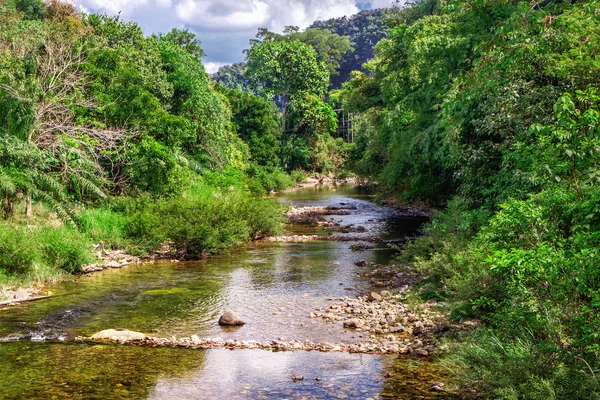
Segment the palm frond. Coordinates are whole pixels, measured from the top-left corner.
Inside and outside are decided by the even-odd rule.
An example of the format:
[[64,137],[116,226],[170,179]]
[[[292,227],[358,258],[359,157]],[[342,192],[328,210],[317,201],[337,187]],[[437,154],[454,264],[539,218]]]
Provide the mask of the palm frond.
[[174,156],[176,160],[179,164],[187,167],[191,170],[198,173],[202,173],[202,167],[200,163],[187,157],[183,154],[179,153],[175,153]]
[[4,171],[0,169],[0,194],[5,195],[5,194],[10,195],[14,195],[17,191],[17,187],[14,181],[10,175]]
[[106,194],[100,187],[97,183],[81,175],[72,175],[70,178],[73,186],[78,188],[82,194],[86,194],[95,197],[103,199],[107,198]]
[[74,210],[70,207],[70,203],[66,202],[61,202],[56,200],[51,196],[47,193],[41,190],[33,189],[31,192],[33,198],[38,201],[42,202],[52,209],[58,216],[61,220],[72,226],[77,226],[75,214]]

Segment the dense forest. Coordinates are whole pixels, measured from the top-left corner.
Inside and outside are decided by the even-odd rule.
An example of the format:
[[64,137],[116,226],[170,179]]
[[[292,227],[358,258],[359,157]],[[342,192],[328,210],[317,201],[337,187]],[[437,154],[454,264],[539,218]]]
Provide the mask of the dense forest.
[[[394,14],[395,9],[376,9],[362,11],[356,15],[332,19],[324,21],[316,21],[303,32],[298,32],[298,27],[288,27],[286,33],[294,32],[297,39],[311,45],[315,45],[318,39],[321,43],[325,42],[320,36],[326,31],[350,40],[351,47],[339,46],[337,51],[343,52],[336,65],[330,71],[330,89],[339,89],[343,83],[349,80],[352,71],[363,71],[363,64],[373,59],[375,45],[386,36],[388,18]],[[226,87],[250,91],[254,90],[252,82],[244,73],[246,65],[243,61],[221,67],[216,73],[212,75],[212,79]]]
[[273,105],[255,95],[214,87],[200,62],[203,52],[198,39],[188,31],[175,29],[167,34],[144,36],[139,26],[116,17],[78,14],[71,5],[55,1],[0,1],[0,192],[2,199],[0,230],[0,282],[37,282],[52,278],[61,271],[76,272],[93,260],[92,244],[125,249],[134,254],[148,254],[168,242],[183,257],[198,257],[278,230],[282,214],[275,202],[261,197],[269,191],[296,183],[277,160],[281,134],[280,117]]
[[[55,0],[0,0],[0,189],[3,219],[0,223],[0,283],[44,281],[60,271],[76,272],[91,259],[93,242],[145,255],[168,243],[183,257],[196,258],[278,231],[283,211],[264,194],[292,185],[308,172],[344,177],[352,173],[375,184],[380,196],[408,204],[426,205],[438,210],[420,237],[401,248],[397,261],[425,276],[417,289],[421,300],[435,300],[447,305],[452,319],[481,321],[478,330],[450,346],[448,362],[466,386],[490,397],[508,399],[587,399],[600,397],[600,386],[596,375],[600,370],[600,270],[598,266],[600,233],[600,1],[594,0],[551,1],[422,0],[397,11],[365,11],[354,17],[315,23],[305,31],[289,26],[280,34],[261,29],[245,53],[245,62],[221,69],[211,80],[203,67],[201,42],[189,31],[175,29],[165,34],[144,36],[139,26],[116,17],[78,14],[72,6]],[[354,114],[354,144],[335,138],[338,106]]]
[[449,301],[454,318],[478,318],[484,326],[454,353],[452,369],[458,370],[465,382],[496,398],[516,399],[569,398],[598,398],[600,391],[596,374],[600,367],[598,322],[600,318],[598,252],[600,241],[599,143],[600,5],[597,1],[546,1],[542,2],[469,0],[454,2],[426,0],[405,9],[392,18],[388,36],[376,45],[375,58],[366,65],[368,73],[355,72],[338,95],[347,110],[360,114],[354,148],[350,156],[352,170],[377,182],[382,193],[410,202],[444,206],[427,228],[425,235],[406,247],[399,258],[429,277],[422,284],[422,298]]

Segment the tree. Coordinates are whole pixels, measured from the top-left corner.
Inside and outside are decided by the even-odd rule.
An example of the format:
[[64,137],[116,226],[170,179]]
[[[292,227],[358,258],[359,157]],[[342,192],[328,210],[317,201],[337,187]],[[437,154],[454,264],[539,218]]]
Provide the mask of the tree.
[[[45,191],[38,184],[43,173],[49,174],[47,182],[54,179],[71,190],[71,194],[81,196],[105,197],[101,186],[105,184],[104,174],[99,162],[105,151],[116,150],[116,145],[124,137],[124,131],[79,120],[75,109],[95,108],[95,103],[84,95],[89,81],[82,69],[87,60],[86,51],[89,44],[82,21],[72,6],[52,1],[46,7],[47,17],[44,26],[35,24],[33,29],[23,30],[7,25],[5,31],[8,35],[0,41],[0,52],[4,51],[3,64],[9,64],[0,75],[0,97],[7,101],[3,105],[0,119],[12,121],[6,133],[17,140],[3,143],[7,163],[12,149],[29,149],[17,152],[13,162],[3,166],[23,170],[21,174],[10,173],[26,201],[26,215],[32,216],[32,197],[51,202],[52,197],[44,194],[60,192],[55,187]],[[28,154],[32,154],[34,146],[44,154],[46,162],[30,162]]]
[[17,9],[25,14],[25,18],[31,20],[40,20],[44,18],[45,14],[45,6],[42,0],[16,0],[15,3]]
[[291,30],[287,29],[288,34],[284,36],[285,40],[293,41],[297,40],[304,43],[311,45],[318,55],[318,59],[327,65],[330,77],[339,75],[340,66],[346,54],[354,49],[353,45],[348,36],[341,36],[326,29],[311,28],[299,33],[298,29]]
[[205,53],[201,45],[201,41],[197,39],[196,35],[192,32],[186,29],[185,30],[174,28],[166,34],[159,34],[157,38],[171,42],[184,48],[186,51],[188,53],[199,60],[205,56]]
[[315,28],[321,30],[326,30],[343,37],[347,37],[353,45],[353,49],[344,54],[339,67],[339,75],[331,77],[331,88],[340,88],[342,84],[350,79],[350,75],[353,70],[366,72],[362,66],[374,57],[374,46],[382,39],[387,36],[387,20],[393,15],[393,11],[389,9],[376,9],[363,11],[351,17],[344,17],[322,21],[316,21],[306,30],[309,31]]
[[316,51],[318,60],[326,64],[331,78],[339,74],[340,65],[344,58],[344,56],[353,50],[353,44],[347,36],[341,36],[330,31],[331,30],[313,28],[302,31],[296,26],[286,26],[281,34],[274,33],[264,28],[259,29],[255,39],[250,42],[254,44],[267,41],[275,42],[282,41],[292,42],[297,41],[310,45]]
[[256,42],[246,51],[247,67],[247,74],[255,83],[261,85],[265,94],[269,97],[279,96],[281,100],[282,117],[282,126],[285,131],[287,107],[290,98],[299,98],[305,93],[323,94],[328,86],[329,74],[326,64],[318,59],[318,55],[312,47],[298,41],[263,41]]
[[220,67],[218,71],[212,75],[211,79],[219,84],[231,89],[236,89],[244,91],[252,92],[256,94],[256,90],[252,86],[252,81],[245,75],[246,63],[240,62]]
[[273,103],[267,101],[263,98],[250,93],[228,88],[218,85],[217,89],[227,97],[232,111],[232,123],[240,138],[248,145],[251,157],[249,160],[261,166],[272,168],[279,167],[280,163],[279,155],[281,135],[280,115],[276,107]]

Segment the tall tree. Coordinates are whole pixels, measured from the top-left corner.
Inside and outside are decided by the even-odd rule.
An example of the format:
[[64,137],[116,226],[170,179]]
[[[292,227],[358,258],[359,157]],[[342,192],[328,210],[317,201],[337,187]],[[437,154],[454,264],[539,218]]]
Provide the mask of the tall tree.
[[340,66],[346,55],[354,49],[353,44],[347,36],[342,36],[325,29],[311,28],[301,32],[298,26],[286,26],[281,34],[275,33],[261,27],[256,35],[257,39],[251,41],[252,44],[264,41],[286,41],[290,42],[297,41],[310,45],[316,51],[318,60],[323,62],[327,65],[330,77],[338,76],[340,70]]
[[201,45],[201,41],[197,38],[195,34],[186,29],[180,29],[174,28],[166,34],[159,34],[158,37],[164,40],[169,41],[184,48],[189,54],[198,59],[204,58],[205,53]]
[[329,74],[327,66],[324,62],[318,60],[318,55],[312,47],[299,41],[264,41],[255,43],[246,51],[247,65],[247,74],[255,83],[261,85],[265,94],[271,98],[279,96],[281,101],[282,117],[282,126],[285,131],[287,106],[290,98],[297,98],[306,93],[322,94],[326,91],[329,80]]

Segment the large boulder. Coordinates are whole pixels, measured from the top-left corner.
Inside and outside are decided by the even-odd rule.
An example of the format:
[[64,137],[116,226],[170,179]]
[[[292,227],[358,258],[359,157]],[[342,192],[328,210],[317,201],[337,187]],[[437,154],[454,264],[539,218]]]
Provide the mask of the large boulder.
[[223,313],[218,322],[219,326],[241,326],[247,324],[243,320],[239,319],[233,312],[228,310]]
[[124,329],[108,329],[94,334],[91,338],[95,340],[103,340],[120,341],[124,342],[136,340],[143,340],[147,338],[145,334]]

